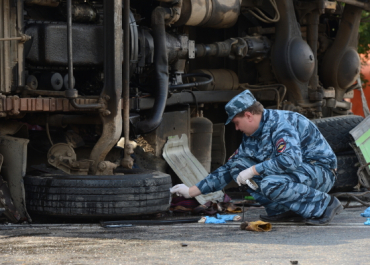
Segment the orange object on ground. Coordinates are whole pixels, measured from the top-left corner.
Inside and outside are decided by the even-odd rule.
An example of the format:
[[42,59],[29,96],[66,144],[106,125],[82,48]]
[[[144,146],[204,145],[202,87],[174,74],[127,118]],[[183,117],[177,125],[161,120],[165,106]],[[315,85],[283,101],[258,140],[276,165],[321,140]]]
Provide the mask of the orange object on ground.
[[272,227],[271,223],[258,220],[259,221],[251,222],[242,222],[240,226],[241,230],[253,231],[260,232],[266,232],[271,231]]
[[[363,90],[367,101],[370,103],[370,60],[365,60],[366,63],[362,65],[361,69],[361,73],[363,76],[367,81],[367,82],[366,86],[363,86]],[[354,90],[354,97],[355,98],[351,99],[352,105],[352,112],[356,115],[364,116],[363,108],[361,98],[361,92],[358,90]],[[364,55],[360,55],[362,59],[364,59]]]

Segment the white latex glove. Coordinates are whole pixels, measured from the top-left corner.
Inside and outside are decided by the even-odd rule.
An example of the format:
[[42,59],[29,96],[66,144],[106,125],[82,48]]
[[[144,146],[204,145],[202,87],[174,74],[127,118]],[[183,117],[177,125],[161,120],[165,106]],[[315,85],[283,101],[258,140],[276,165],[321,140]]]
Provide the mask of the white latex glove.
[[239,186],[247,184],[247,182],[245,181],[252,179],[252,178],[255,174],[253,167],[251,167],[247,169],[240,172],[237,178],[237,183]]
[[179,184],[177,185],[173,186],[175,187],[170,188],[170,192],[173,194],[174,193],[176,193],[177,196],[183,196],[185,198],[191,198],[191,196],[189,194],[189,187],[188,187],[184,184]]

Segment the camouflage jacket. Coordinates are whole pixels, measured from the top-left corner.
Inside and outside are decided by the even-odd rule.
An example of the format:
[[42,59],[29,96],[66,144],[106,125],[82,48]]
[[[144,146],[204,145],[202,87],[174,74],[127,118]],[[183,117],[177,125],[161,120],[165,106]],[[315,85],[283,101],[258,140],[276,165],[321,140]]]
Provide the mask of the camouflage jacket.
[[237,150],[229,159],[227,163],[210,174],[196,185],[200,189],[203,194],[219,190],[226,186],[232,179],[236,179],[239,172],[244,169],[251,166],[251,160],[256,166],[256,170],[262,177],[272,175],[281,175],[293,173],[299,167],[303,167],[303,171],[309,174],[314,171],[309,167],[313,165],[318,165],[330,170],[337,168],[337,162],[335,154],[315,125],[302,115],[294,112],[277,110],[269,110],[265,109],[259,127],[251,136],[244,135],[241,144]]

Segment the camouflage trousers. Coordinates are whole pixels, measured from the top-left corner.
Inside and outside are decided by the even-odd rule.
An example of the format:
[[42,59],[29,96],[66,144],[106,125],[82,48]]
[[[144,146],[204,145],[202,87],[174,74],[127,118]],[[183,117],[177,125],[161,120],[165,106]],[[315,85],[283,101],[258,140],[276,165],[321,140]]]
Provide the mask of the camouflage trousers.
[[[266,176],[264,175],[254,176],[253,180],[258,184],[259,188],[255,191],[249,188],[248,191],[255,199],[258,202],[265,207],[266,211],[269,216],[283,213],[290,210],[297,213],[305,218],[320,217],[323,213],[330,201],[331,197],[327,194],[334,184],[335,177],[332,171],[321,166],[304,163],[292,173],[285,173],[281,175],[272,175]],[[236,161],[231,167],[231,175],[235,181],[239,172],[256,164],[256,162],[250,159],[243,159],[243,163]]]

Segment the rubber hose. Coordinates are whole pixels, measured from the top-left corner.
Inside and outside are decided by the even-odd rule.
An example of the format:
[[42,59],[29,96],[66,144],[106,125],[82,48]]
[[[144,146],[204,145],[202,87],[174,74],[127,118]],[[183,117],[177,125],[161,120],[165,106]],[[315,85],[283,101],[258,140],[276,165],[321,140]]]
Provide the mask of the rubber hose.
[[156,129],[160,125],[166,104],[168,93],[169,84],[168,63],[168,57],[166,47],[165,19],[171,15],[171,10],[167,8],[161,7],[160,6],[153,10],[152,17],[152,26],[154,45],[154,63],[155,85],[154,105],[151,112],[149,116],[146,120],[138,122],[135,126],[135,130],[136,134],[143,134],[148,133]]
[[186,83],[177,85],[173,85],[169,87],[172,88],[184,88],[195,87],[209,84],[209,83],[213,82],[213,77],[210,75],[203,73],[188,73],[190,74],[185,74],[182,76],[183,78],[188,77],[204,77],[209,79],[205,81],[196,82],[188,83]]

